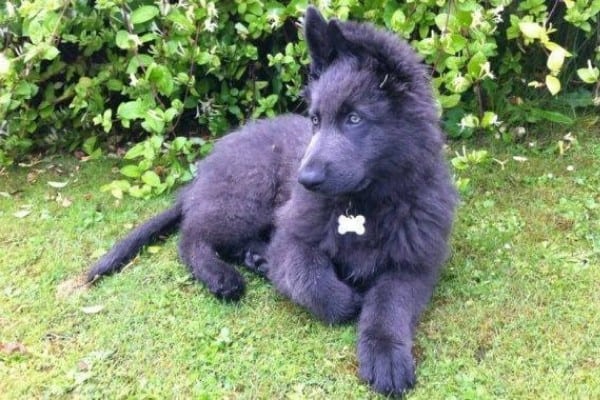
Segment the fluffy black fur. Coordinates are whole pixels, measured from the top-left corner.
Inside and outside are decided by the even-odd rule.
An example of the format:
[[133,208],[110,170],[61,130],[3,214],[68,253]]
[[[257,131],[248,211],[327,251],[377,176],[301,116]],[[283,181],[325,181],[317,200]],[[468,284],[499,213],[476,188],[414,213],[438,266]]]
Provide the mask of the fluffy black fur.
[[[305,18],[305,31],[311,57],[311,71],[306,96],[310,106],[308,118],[290,115],[252,123],[224,138],[198,167],[198,177],[181,193],[175,206],[132,231],[89,271],[89,280],[120,269],[147,241],[179,224],[181,229],[180,255],[193,274],[217,296],[227,299],[238,299],[245,289],[242,277],[227,261],[240,261],[265,275],[279,291],[329,324],[359,318],[359,373],[376,391],[398,395],[415,385],[414,363],[411,353],[413,333],[419,316],[430,298],[446,255],[456,199],[442,151],[443,140],[425,68],[410,47],[395,36],[365,24],[324,20],[316,9],[308,8]],[[364,235],[338,233],[338,217],[344,214],[363,215],[366,219]]]

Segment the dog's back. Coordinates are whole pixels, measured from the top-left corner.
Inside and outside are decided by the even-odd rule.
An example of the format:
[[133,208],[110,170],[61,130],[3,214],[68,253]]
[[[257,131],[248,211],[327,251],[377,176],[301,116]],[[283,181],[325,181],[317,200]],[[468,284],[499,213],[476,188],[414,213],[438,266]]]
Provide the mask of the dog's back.
[[274,209],[289,198],[291,187],[295,182],[295,172],[310,137],[310,125],[306,118],[295,115],[284,115],[276,118],[251,122],[239,130],[219,140],[210,156],[198,163],[197,177],[181,197],[182,211],[185,216],[182,226],[183,235],[192,234],[206,239],[221,253],[240,248],[247,242],[259,236],[273,225]]
[[228,299],[238,298],[244,290],[243,278],[234,269],[219,259],[223,257],[243,262],[247,252],[257,252],[265,247],[273,227],[274,210],[289,198],[295,172],[310,137],[310,123],[307,118],[296,115],[284,115],[276,118],[251,122],[218,141],[210,155],[197,164],[197,176],[192,183],[182,189],[173,207],[145,222],[119,241],[111,250],[92,266],[88,274],[88,280],[92,281],[119,270],[137,254],[143,245],[181,224],[182,238],[180,245],[180,254],[196,278],[202,280],[216,296]]

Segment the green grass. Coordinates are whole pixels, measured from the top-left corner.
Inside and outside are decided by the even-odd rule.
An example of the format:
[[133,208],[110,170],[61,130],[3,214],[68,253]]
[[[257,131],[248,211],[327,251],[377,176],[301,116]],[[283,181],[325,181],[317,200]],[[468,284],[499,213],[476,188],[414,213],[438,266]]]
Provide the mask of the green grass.
[[[0,206],[0,397],[9,399],[34,398],[376,398],[356,377],[355,326],[328,327],[280,296],[264,281],[247,273],[248,293],[239,304],[224,304],[211,297],[203,287],[193,282],[176,257],[176,236],[142,254],[123,273],[104,280],[90,290],[66,295],[63,283],[83,272],[95,258],[134,224],[168,206],[170,198],[118,201],[97,189],[115,176],[113,159],[83,163],[63,157],[28,167],[2,171],[0,179]],[[600,132],[579,133],[579,144],[560,156],[549,150],[552,141],[534,147],[487,144],[494,158],[511,160],[513,155],[527,156],[528,162],[509,161],[503,170],[495,161],[469,169],[472,191],[463,198],[453,239],[453,253],[430,306],[419,327],[415,350],[418,363],[418,384],[410,399],[563,398],[600,398],[600,160]],[[47,181],[69,181],[65,188],[55,189]],[[8,343],[18,343],[25,347],[10,352]],[[98,313],[85,313],[89,306],[102,306]],[[27,209],[30,214],[20,219],[14,214]]]

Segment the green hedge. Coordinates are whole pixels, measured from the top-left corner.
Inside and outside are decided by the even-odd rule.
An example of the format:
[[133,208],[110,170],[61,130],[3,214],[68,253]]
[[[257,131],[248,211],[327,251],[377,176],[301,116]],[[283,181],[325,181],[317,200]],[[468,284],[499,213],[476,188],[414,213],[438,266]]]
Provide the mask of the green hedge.
[[[300,92],[305,77],[307,56],[297,25],[308,2],[298,0],[285,3],[276,1],[136,0],[6,0],[0,10],[0,164],[9,164],[37,151],[82,151],[95,158],[107,152],[117,152],[124,143],[137,143],[125,154],[124,179],[107,186],[117,197],[126,192],[141,197],[161,192],[191,177],[189,162],[210,149],[210,140],[247,119],[303,109]],[[432,68],[433,80],[449,137],[467,137],[478,132],[492,132],[508,140],[526,124],[544,120],[567,124],[572,123],[576,108],[593,106],[598,103],[600,53],[599,30],[600,0],[488,0],[424,0],[382,1],[332,0],[320,4],[325,16],[372,21],[409,40]]]

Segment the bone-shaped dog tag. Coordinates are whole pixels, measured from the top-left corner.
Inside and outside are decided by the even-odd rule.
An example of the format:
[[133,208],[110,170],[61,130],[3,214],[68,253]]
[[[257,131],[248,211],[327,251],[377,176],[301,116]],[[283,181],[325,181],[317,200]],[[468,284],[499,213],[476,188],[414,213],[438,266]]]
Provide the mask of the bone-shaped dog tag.
[[365,227],[364,225],[366,221],[363,215],[352,216],[340,215],[338,218],[338,233],[343,235],[349,232],[354,233],[358,235],[363,235],[365,232]]

